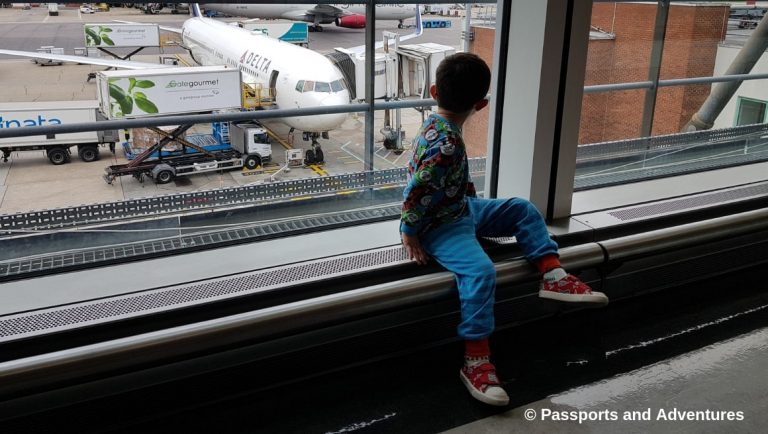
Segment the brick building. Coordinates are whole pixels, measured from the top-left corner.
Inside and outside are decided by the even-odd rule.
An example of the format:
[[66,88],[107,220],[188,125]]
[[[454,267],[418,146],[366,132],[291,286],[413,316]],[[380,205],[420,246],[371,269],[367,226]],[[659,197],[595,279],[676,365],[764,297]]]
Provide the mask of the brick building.
[[[592,15],[592,26],[596,33],[613,34],[614,38],[590,37],[584,85],[648,81],[657,3],[644,3],[594,3]],[[725,37],[729,12],[729,5],[696,3],[686,4],[675,3],[670,7],[660,75],[660,79],[713,76],[718,45]],[[645,94],[644,90],[625,91],[585,95],[582,108],[579,144],[639,137]],[[652,135],[678,133],[709,95],[710,85],[691,85],[663,88],[658,91]],[[472,144],[469,150],[471,156],[481,156],[486,154],[488,110],[475,115],[465,130],[466,140]],[[469,49],[491,63],[495,29],[474,27],[475,38]]]

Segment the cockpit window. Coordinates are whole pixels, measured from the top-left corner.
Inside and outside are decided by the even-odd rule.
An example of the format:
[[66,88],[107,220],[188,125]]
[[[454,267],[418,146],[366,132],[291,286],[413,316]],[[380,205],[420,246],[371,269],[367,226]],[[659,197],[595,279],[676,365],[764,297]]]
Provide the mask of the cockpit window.
[[348,88],[344,79],[340,79],[329,83],[327,82],[319,82],[307,81],[301,80],[297,83],[296,90],[303,92],[308,92],[312,91],[325,93],[338,92]]

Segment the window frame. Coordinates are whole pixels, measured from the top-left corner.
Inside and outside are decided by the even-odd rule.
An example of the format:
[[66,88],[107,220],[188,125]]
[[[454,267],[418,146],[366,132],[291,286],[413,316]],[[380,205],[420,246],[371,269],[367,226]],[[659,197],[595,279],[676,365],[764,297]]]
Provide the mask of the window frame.
[[734,123],[733,127],[744,125],[751,125],[749,124],[741,124],[739,123],[741,112],[741,108],[744,101],[750,102],[759,103],[763,105],[763,119],[760,123],[764,123],[768,122],[768,101],[764,100],[736,95],[737,98]]

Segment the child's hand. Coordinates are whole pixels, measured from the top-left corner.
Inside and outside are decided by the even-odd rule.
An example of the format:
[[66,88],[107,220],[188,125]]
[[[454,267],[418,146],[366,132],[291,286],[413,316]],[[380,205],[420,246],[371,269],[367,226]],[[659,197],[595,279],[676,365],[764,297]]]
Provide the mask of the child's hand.
[[418,236],[414,235],[408,235],[401,232],[401,239],[402,243],[406,250],[408,254],[410,259],[414,260],[420,265],[426,265],[429,259],[429,257],[426,252],[421,245]]

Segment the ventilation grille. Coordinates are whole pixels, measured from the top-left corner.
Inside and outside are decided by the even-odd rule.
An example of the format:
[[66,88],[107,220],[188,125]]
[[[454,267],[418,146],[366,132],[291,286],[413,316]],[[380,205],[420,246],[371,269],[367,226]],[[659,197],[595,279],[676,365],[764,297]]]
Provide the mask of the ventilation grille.
[[641,206],[609,212],[608,214],[622,221],[628,221],[671,213],[686,210],[694,209],[743,199],[751,197],[763,196],[768,195],[768,183],[733,189],[694,196]]
[[329,277],[388,267],[409,260],[401,246],[396,246],[367,252],[267,269],[237,276],[211,280],[191,285],[167,287],[150,291],[91,302],[80,303],[62,308],[54,308],[27,313],[0,317],[0,343],[36,335],[142,315],[160,310],[255,293]]

